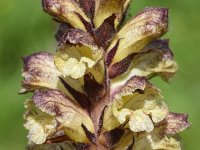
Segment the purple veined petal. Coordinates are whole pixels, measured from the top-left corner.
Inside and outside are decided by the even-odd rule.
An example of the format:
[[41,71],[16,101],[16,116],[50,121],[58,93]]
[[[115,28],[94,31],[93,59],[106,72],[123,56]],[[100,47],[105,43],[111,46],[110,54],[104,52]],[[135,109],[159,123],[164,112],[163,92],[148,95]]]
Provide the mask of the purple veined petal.
[[109,67],[109,75],[111,79],[117,78],[121,76],[125,76],[128,78],[127,79],[135,75],[149,77],[156,75],[160,75],[163,79],[168,80],[172,77],[175,73],[177,69],[177,65],[173,60],[173,55],[169,47],[168,42],[167,40],[155,40],[147,45],[141,52],[131,54],[121,61],[114,64]]
[[160,53],[163,53],[165,59],[173,59],[174,57],[174,55],[171,49],[170,48],[169,43],[170,45],[169,40],[170,39],[157,39],[155,40],[150,43],[143,49],[142,48],[142,52],[145,52],[153,50],[158,50],[162,52]]
[[63,93],[59,91],[55,90],[37,90],[34,94],[32,98],[32,99],[36,106],[38,108],[42,111],[52,116],[54,116],[60,125],[60,127],[71,140],[78,142],[88,143],[90,141],[89,140],[86,135],[84,129],[82,128],[82,124],[92,133],[94,133],[94,129],[93,124],[91,120],[87,111],[80,107],[81,106],[75,103],[68,97]]
[[[104,115],[104,129],[108,131],[120,126],[120,125],[124,125],[124,123],[129,122],[129,125],[130,129],[136,132],[143,131],[149,131],[153,130],[153,127],[152,122],[156,123],[162,121],[166,116],[168,112],[168,109],[164,102],[161,101],[162,97],[160,94],[160,91],[151,84],[144,78],[142,77],[135,76],[129,80],[122,86],[111,87],[111,94],[112,102],[106,109]],[[132,124],[135,122],[132,120],[137,120],[137,117],[135,119],[135,116],[137,116],[141,118],[144,118],[144,121],[151,122],[151,127],[149,126],[140,126],[136,124]],[[148,123],[142,122],[144,125]],[[151,120],[149,117],[147,116],[151,116]]]
[[111,91],[110,93],[112,94],[110,94],[113,99],[117,94],[122,95],[119,97],[123,96],[124,93],[126,96],[126,92],[127,94],[129,93],[138,92],[136,91],[143,93],[142,91],[147,87],[151,86],[150,84],[145,78],[137,76],[134,76],[127,81],[126,82],[125,84],[121,85],[111,85]]
[[35,90],[35,89],[42,88],[48,88],[57,89],[58,87],[59,82],[59,78],[58,78],[61,74],[56,68],[54,65],[53,55],[49,53],[45,52],[39,52],[23,58],[24,66],[22,73],[23,81],[22,80],[22,85],[23,89],[20,92],[22,93]]
[[150,8],[146,9],[135,17],[122,27],[122,29],[117,33],[108,49],[108,53],[111,50],[118,41],[120,38],[120,42],[118,48],[114,57],[112,61],[112,64],[119,62],[131,54],[134,53],[141,51],[147,44],[163,35],[167,30],[168,26],[168,10],[165,8]]
[[84,46],[89,47],[94,50],[98,49],[98,47],[93,37],[88,33],[82,30],[73,28],[72,29],[68,29],[67,32],[63,33],[63,36],[60,38],[59,43],[59,47],[62,48],[63,48],[68,44],[78,45],[79,44]]
[[166,118],[166,133],[171,134],[177,134],[177,133],[182,131],[190,127],[191,124],[189,123],[188,119],[188,115],[186,114],[182,114],[170,112]]
[[[54,63],[54,59],[52,54],[45,52],[39,52],[23,58],[24,63],[24,67],[22,73],[23,80],[22,81],[22,88],[20,92],[21,93],[31,92],[37,89],[55,89],[59,90],[63,92],[70,97],[73,101],[77,101],[76,99],[71,92],[67,89],[66,88],[60,80],[60,76],[62,76],[61,72],[58,71]],[[66,77],[68,85],[77,90],[78,92],[83,93],[83,90],[79,81],[76,81],[72,79]]]
[[64,22],[69,23],[72,27],[80,29],[86,31],[87,26],[86,28],[84,21],[83,23],[83,19],[86,22],[90,22],[90,20],[84,12],[79,6],[79,5],[76,1],[72,0],[52,0],[42,0],[42,4],[44,11],[48,13],[49,14],[62,22]]

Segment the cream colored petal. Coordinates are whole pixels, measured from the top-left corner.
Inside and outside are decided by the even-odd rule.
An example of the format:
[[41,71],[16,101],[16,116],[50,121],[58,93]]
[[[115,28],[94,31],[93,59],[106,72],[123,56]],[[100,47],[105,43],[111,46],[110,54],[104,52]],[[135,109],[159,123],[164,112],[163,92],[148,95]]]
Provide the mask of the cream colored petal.
[[[151,84],[150,84],[148,80],[142,77],[136,76],[134,76],[124,83],[124,81],[116,82],[111,82],[111,95],[114,101],[115,100],[121,100],[121,103],[127,107],[129,108],[136,109],[140,107],[141,105],[143,108],[145,100],[158,99],[162,99],[162,97],[160,94],[160,93],[159,89],[158,89]],[[133,103],[137,103],[137,105],[135,104]]]
[[158,101],[154,100],[146,100],[144,106],[144,108],[143,109],[146,114],[150,114],[154,123],[156,123],[160,122],[165,119],[169,112],[167,105],[162,101],[156,100]]
[[105,19],[109,17],[113,14],[116,14],[117,18],[117,20],[115,22],[115,26],[117,26],[122,19],[123,17],[123,15],[127,8],[130,2],[130,0],[96,0],[95,6],[96,5],[95,11],[94,22],[95,26],[98,27],[102,24]]
[[132,111],[129,109],[123,108],[125,109],[119,110],[121,111],[114,113],[118,115],[116,116],[118,121],[119,121],[120,124],[122,124],[126,122],[127,118],[128,118],[132,115]]
[[89,48],[84,46],[71,46],[67,45],[64,49],[58,49],[58,50],[55,54],[54,59],[55,65],[64,77],[69,77],[74,79],[78,79],[77,81],[81,82],[82,86],[84,84],[83,82],[83,78],[86,73],[91,73],[94,77],[97,82],[102,83],[104,79],[104,63],[102,59],[103,55],[101,50],[91,51],[93,50]]
[[26,114],[24,115],[26,122],[24,125],[24,127],[28,130],[29,130],[28,136],[29,142],[33,142],[36,144],[41,144],[45,142],[48,136],[54,133],[56,133],[56,129],[58,125],[57,122],[54,117],[46,113],[45,113],[34,107],[34,103],[30,100],[28,100],[25,102],[25,106],[27,110]]
[[[47,138],[50,133],[55,132],[55,129],[57,125],[56,121],[53,117],[46,115],[40,115],[38,116],[30,116],[26,118],[26,122],[24,126],[28,131],[29,129],[28,139],[37,144],[41,144],[45,142]],[[45,117],[45,121],[44,119]]]
[[[161,150],[159,149],[166,150],[181,150],[181,145],[179,141],[171,135],[183,130],[189,127],[190,124],[189,124],[187,120],[188,116],[184,114],[170,113],[169,114],[166,118],[166,120],[154,126],[152,131],[150,132],[142,132],[136,133],[128,131],[122,136],[120,140],[123,144],[118,144],[115,149],[126,150],[127,148],[128,147],[134,150]],[[149,101],[151,102],[146,103],[146,108],[151,109],[153,109],[156,105],[152,102],[154,101]],[[140,111],[136,111],[138,112],[142,114],[143,115],[136,116],[142,118],[142,120],[146,120],[146,119],[141,117],[145,116],[144,115],[141,110]],[[131,135],[134,137],[134,142],[133,147],[130,147],[131,141],[132,140]],[[140,122],[140,120],[133,120],[133,125],[141,123]],[[149,123],[145,125],[149,125],[152,123]],[[141,122],[144,123],[143,121]],[[138,125],[141,126],[143,125]]]
[[57,52],[54,57],[55,63],[55,64],[58,69],[62,74],[65,77],[71,77],[75,79],[77,79],[83,77],[85,73],[87,68],[91,68],[95,65],[95,61],[94,61],[90,59],[85,57],[81,57],[80,60],[78,60],[75,58],[71,58],[68,54],[64,53],[61,53]]
[[115,146],[114,150],[128,150],[126,149],[135,150],[181,150],[181,146],[179,141],[172,137],[167,137],[167,136],[163,134],[163,132],[162,128],[155,128],[152,132],[148,133],[147,132],[133,133],[127,130],[121,138],[119,142],[120,143]]
[[[24,64],[24,66],[22,74],[23,77],[22,86],[23,87],[20,92],[23,93],[36,90],[37,89],[41,89],[45,88],[52,89],[56,89],[61,91],[68,95],[69,97],[75,101],[75,99],[71,93],[64,87],[62,82],[60,81],[60,77],[62,76],[61,72],[59,72],[55,66],[53,56],[52,54],[45,52],[40,52],[31,55],[27,57],[23,58]],[[81,92],[83,92],[82,86],[79,82],[72,79],[66,78],[68,84],[78,91]]]
[[156,135],[153,135],[153,132],[152,134],[146,135],[142,136],[144,137],[139,136],[135,141],[133,149],[136,150],[181,150],[181,147],[179,142],[175,139],[171,137],[172,138],[164,137],[160,137]]
[[94,51],[93,53],[92,49],[86,46],[81,46],[75,45],[77,46],[71,46],[67,44],[63,49],[59,47],[57,51],[54,55],[54,62],[57,69],[58,69],[66,83],[70,85],[73,89],[81,93],[84,93],[83,87],[84,85],[84,75],[89,72],[91,72],[98,76],[94,78],[96,79],[97,77],[99,82],[102,82],[103,78],[103,73],[102,75],[103,70],[96,66],[100,66],[99,60],[100,61],[102,55],[100,51]]
[[166,130],[162,127],[164,126],[156,126],[153,131],[149,133],[145,132],[142,132],[138,134],[134,134],[135,143],[134,144],[133,149],[136,150],[161,150],[159,149],[166,150],[180,150],[181,148],[180,142],[174,138],[169,136],[164,132]]
[[99,60],[98,60],[94,66],[90,68],[88,68],[88,72],[92,74],[95,79],[98,83],[103,84],[103,83],[105,79],[105,70],[104,61],[105,60],[101,59]]
[[122,124],[128,121],[129,128],[134,132],[143,132],[141,131],[151,132],[154,128],[153,122],[152,122],[150,117],[145,113],[144,113],[142,109],[140,109],[135,111],[128,109],[125,108],[121,109],[121,110],[117,112],[113,112],[115,116],[119,122],[121,124]]
[[153,149],[158,150],[156,149],[171,150],[181,150],[181,147],[179,142],[175,139],[171,137],[172,138],[165,137],[160,141],[159,142],[153,141],[155,140],[151,137],[153,136],[149,136],[147,137],[150,142],[151,142],[152,148]]
[[125,84],[131,77],[135,76],[139,76],[150,77],[157,74],[167,80],[170,79],[171,76],[174,75],[178,68],[176,62],[169,58],[169,59],[164,57],[164,56],[165,55],[158,51],[148,51],[150,52],[140,54],[136,57],[133,57],[132,63],[130,65],[128,70],[122,74],[111,80],[113,88],[114,87],[119,86]]
[[108,107],[105,111],[104,116],[104,126],[105,130],[112,130],[112,129],[124,124],[124,123],[129,122],[126,124],[129,124],[128,128],[135,132],[139,132],[143,131],[150,132],[152,131],[154,127],[153,123],[157,123],[161,121],[166,117],[168,113],[168,109],[166,105],[161,100],[162,98],[160,94],[159,90],[154,87],[145,79],[137,76],[132,78],[123,85],[125,86],[118,87],[118,89],[117,90],[112,92],[111,96],[113,97],[113,102]]
[[73,0],[42,0],[43,7],[44,11],[45,11],[54,17],[64,22],[68,23],[75,28],[81,29],[82,30],[86,30],[85,24],[84,23],[81,19],[81,18],[88,22],[90,22],[89,18],[86,15],[81,8],[80,8],[78,3],[77,3]]
[[113,64],[122,60],[134,52],[135,53],[141,51],[148,43],[164,34],[167,30],[168,13],[167,9],[163,8],[148,8],[134,18],[130,21],[117,33],[110,46],[107,51],[109,51],[114,47],[119,40],[120,40],[118,48],[112,61],[112,65]]
[[154,127],[153,123],[148,115],[143,112],[143,110],[137,110],[133,112],[130,117],[129,124],[130,129],[134,132],[143,132],[141,131],[151,132],[154,128]]

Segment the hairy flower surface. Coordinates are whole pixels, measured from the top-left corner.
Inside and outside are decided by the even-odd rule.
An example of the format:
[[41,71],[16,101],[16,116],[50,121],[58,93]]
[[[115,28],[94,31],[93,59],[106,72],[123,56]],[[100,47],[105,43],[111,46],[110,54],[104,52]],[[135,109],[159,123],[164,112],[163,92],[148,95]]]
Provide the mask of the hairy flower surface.
[[181,149],[181,145],[177,137],[177,133],[186,129],[190,126],[187,114],[181,114],[170,112],[160,93],[160,90],[150,83],[149,79],[158,75],[167,82],[174,75],[178,67],[176,63],[173,59],[173,54],[169,47],[169,40],[160,38],[168,30],[168,9],[164,8],[147,8],[138,14],[124,25],[123,23],[130,0],[42,0],[42,4],[44,11],[53,17],[56,21],[60,23],[56,36],[58,43],[57,51],[52,53],[43,52],[39,52],[23,58],[24,66],[22,74],[23,77],[21,93],[33,92],[33,96],[25,102],[26,111],[24,117],[26,121],[24,125],[29,132],[28,135],[29,144],[26,149],[33,150],[58,150],[62,149],[67,150],[73,149],[82,150],[149,150],[154,149],[173,150],[177,150]]

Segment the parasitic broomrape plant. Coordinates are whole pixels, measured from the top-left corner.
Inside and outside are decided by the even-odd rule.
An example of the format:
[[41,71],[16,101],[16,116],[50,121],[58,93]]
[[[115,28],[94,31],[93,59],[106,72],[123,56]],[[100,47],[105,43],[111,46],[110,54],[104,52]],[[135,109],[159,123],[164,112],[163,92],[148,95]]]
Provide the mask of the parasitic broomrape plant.
[[33,96],[25,102],[26,111],[24,115],[25,121],[24,127],[29,131],[28,136],[29,142],[27,148],[29,150],[68,150],[72,149],[81,150],[156,150],[160,149],[165,150],[177,150],[181,149],[181,145],[177,137],[177,133],[189,127],[190,125],[187,114],[181,114],[170,112],[161,95],[159,90],[149,82],[150,77],[159,76],[167,82],[174,75],[177,69],[177,65],[173,58],[173,54],[169,47],[169,40],[159,38],[168,31],[168,9],[164,8],[147,8],[138,14],[124,25],[123,23],[130,0],[42,0],[42,4],[44,11],[52,16],[56,21],[60,23],[56,36],[58,44],[56,52],[51,53],[43,52],[39,52],[23,58],[24,66],[22,74],[23,77],[21,93],[33,92]]

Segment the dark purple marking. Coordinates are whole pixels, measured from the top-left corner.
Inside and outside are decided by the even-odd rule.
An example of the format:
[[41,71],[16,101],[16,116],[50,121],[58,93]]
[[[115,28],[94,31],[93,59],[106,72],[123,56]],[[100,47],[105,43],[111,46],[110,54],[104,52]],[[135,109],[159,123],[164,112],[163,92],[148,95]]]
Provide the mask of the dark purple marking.
[[173,59],[174,55],[170,48],[169,47],[169,39],[162,39],[164,40],[160,39],[157,39],[153,41],[146,46],[142,51],[142,52],[154,50],[158,50],[163,54],[164,58],[169,59]]
[[88,150],[89,149],[89,145],[88,144],[78,143],[74,143],[72,144],[76,150]]
[[77,91],[71,87],[68,83],[63,80],[65,79],[63,79],[60,77],[59,77],[61,81],[64,86],[72,95],[78,102],[82,107],[88,111],[89,111],[90,103],[86,95]]
[[86,30],[88,30],[86,31],[92,35],[93,35],[93,27],[91,23],[92,22],[87,22],[80,14],[76,13],[76,14],[80,19],[84,25]]
[[95,11],[95,1],[93,0],[79,0],[79,3],[81,7],[82,7],[84,11],[87,15],[88,16],[92,19],[93,19]]
[[104,113],[106,108],[108,107],[106,105],[101,113],[101,115],[99,119],[98,129],[98,133],[97,131],[98,135],[99,135],[103,126]]
[[124,133],[124,129],[118,128],[116,128],[112,130],[104,133],[106,136],[108,140],[109,145],[111,148],[116,144],[117,144]]
[[131,144],[131,146],[130,144],[126,150],[132,150],[134,145],[134,141],[135,143],[134,139],[133,137],[133,140]]
[[125,58],[119,62],[118,62],[114,64],[110,67],[108,73],[109,71],[109,77],[112,79],[122,74],[127,71],[133,59],[134,55],[135,54],[131,54]]
[[[48,101],[48,97],[51,98],[56,97],[58,96],[62,98],[61,100],[67,100],[65,99],[69,100],[69,98],[61,92],[56,90],[36,90],[32,98],[32,99],[38,108],[44,108],[51,112],[55,113],[57,117],[58,116],[62,116],[62,112],[60,110],[58,105],[60,104],[56,104],[56,102],[54,102]],[[47,103],[54,103],[53,105],[51,104],[50,105]]]
[[60,24],[57,31],[55,35],[55,37],[57,41],[57,42],[61,41],[63,37],[69,30],[70,29],[72,28],[69,24],[65,23],[60,23]]
[[95,79],[92,74],[85,74],[84,79],[84,89],[87,94],[88,97],[91,103],[96,102],[102,98],[105,94],[105,89],[104,85],[98,83]]
[[106,60],[106,65],[109,66],[113,59],[115,55],[119,45],[120,41],[121,40],[118,40],[114,47],[111,49],[107,55]]
[[97,141],[96,140],[95,134],[91,133],[83,124],[81,126],[85,132],[86,135],[90,141],[94,144],[96,144]]
[[58,143],[69,141],[68,142],[70,141],[71,142],[70,138],[66,135],[61,135],[63,136],[60,136],[53,138],[48,139],[45,143],[45,144]]
[[112,15],[106,19],[104,21],[100,26],[95,32],[95,38],[99,46],[100,46],[106,50],[106,49],[109,45],[116,31],[115,28],[114,22],[116,18],[116,15],[114,14]]
[[84,31],[79,29],[73,29],[75,28],[71,29],[70,29],[64,34],[63,35],[59,42],[59,47],[64,48],[67,43],[72,44],[76,44],[87,45],[96,46],[93,38],[90,34]]

